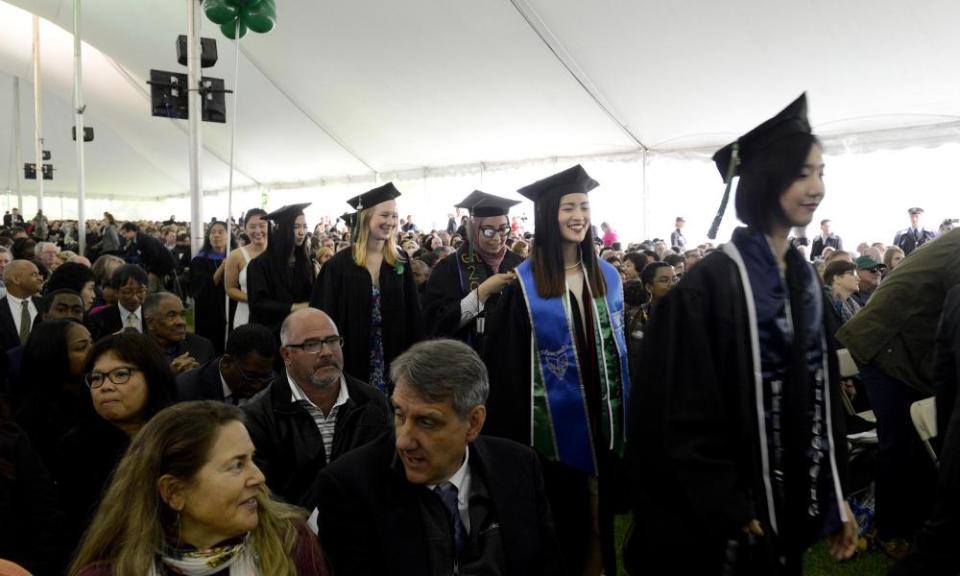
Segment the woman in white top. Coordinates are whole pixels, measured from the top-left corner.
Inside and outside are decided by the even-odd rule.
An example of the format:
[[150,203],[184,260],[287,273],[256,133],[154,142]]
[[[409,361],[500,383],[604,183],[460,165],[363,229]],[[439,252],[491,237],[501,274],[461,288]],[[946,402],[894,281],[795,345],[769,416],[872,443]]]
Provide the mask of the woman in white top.
[[249,244],[232,251],[227,258],[224,272],[227,295],[237,304],[232,320],[232,328],[236,328],[249,322],[249,310],[247,292],[247,266],[251,260],[263,252],[267,246],[267,230],[268,222],[263,218],[267,213],[260,208],[250,209],[246,214],[244,224],[244,231],[250,240]]

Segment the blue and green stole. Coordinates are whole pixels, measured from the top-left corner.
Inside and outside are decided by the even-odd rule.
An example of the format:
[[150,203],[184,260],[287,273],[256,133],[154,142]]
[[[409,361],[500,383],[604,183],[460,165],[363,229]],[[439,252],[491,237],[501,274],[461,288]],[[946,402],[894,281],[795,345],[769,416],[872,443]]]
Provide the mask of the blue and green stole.
[[622,283],[618,271],[606,261],[597,260],[606,283],[605,297],[585,299],[585,313],[592,313],[600,380],[601,402],[601,439],[592,438],[583,378],[593,376],[582,374],[575,341],[569,290],[565,291],[561,297],[543,298],[537,294],[531,263],[528,259],[516,269],[532,326],[531,407],[531,446],[546,458],[566,464],[592,475],[597,475],[595,442],[606,441],[609,449],[623,455],[626,431],[626,412],[629,405],[629,387],[628,362],[623,323],[624,316]]

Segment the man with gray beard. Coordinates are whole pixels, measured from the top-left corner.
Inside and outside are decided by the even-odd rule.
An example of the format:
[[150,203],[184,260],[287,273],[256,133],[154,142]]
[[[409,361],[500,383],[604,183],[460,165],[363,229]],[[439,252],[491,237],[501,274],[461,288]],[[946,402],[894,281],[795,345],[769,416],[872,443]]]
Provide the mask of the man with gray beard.
[[375,388],[343,373],[342,338],[330,316],[316,309],[306,308],[290,313],[282,323],[280,334],[284,371],[242,408],[247,416],[247,427],[256,449],[255,462],[263,472],[272,491],[289,503],[298,504],[304,501],[319,472],[329,463],[349,451],[373,440],[392,429],[392,414],[385,396]]

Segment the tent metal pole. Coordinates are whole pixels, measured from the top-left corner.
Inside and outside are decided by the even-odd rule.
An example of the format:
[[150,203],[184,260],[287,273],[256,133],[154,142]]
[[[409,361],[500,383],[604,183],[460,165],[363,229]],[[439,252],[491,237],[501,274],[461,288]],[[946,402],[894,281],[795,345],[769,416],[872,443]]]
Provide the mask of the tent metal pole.
[[17,204],[18,210],[22,216],[23,212],[22,177],[23,161],[22,163],[21,119],[20,92],[20,77],[14,77],[13,82],[14,100],[14,104],[15,164],[14,177],[15,175],[15,189],[17,196]]
[[34,104],[35,136],[34,147],[36,167],[37,195],[37,208],[40,212],[43,208],[44,181],[43,176],[43,144],[42,115],[40,46],[39,16],[33,15],[33,64],[34,86]]
[[82,42],[81,19],[81,0],[74,0],[74,102],[75,124],[76,158],[77,165],[76,174],[77,179],[78,207],[77,233],[80,255],[85,255],[86,243],[85,185],[84,124],[84,115],[85,107],[82,88]]
[[201,12],[200,0],[187,0],[188,34],[188,92],[189,134],[189,159],[191,206],[191,251],[194,256],[198,254],[203,244],[202,182],[200,170],[202,146],[201,122],[202,118],[202,96],[200,92],[201,72],[200,58],[201,54],[200,40]]
[[[232,236],[233,181],[234,177],[235,146],[238,110],[239,76],[240,45],[241,41],[240,31],[238,25],[235,41],[235,61],[233,101],[233,108],[231,128],[228,186],[228,206],[226,222],[227,228],[227,239],[226,254],[229,255]],[[224,346],[229,336],[230,328],[230,299],[229,294],[225,294],[225,316],[227,320],[225,324]]]

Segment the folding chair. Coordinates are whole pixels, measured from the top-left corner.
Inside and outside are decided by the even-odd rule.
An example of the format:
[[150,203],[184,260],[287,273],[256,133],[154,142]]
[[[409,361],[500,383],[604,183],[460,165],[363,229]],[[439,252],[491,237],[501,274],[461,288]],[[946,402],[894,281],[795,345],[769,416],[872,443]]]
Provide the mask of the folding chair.
[[913,403],[910,408],[910,415],[915,428],[919,436],[927,450],[935,466],[939,467],[939,462],[938,457],[929,440],[937,436],[937,426],[935,400],[934,396]]

